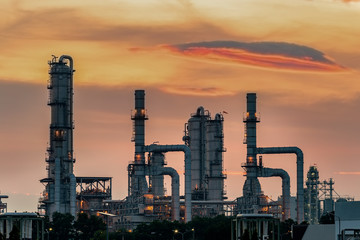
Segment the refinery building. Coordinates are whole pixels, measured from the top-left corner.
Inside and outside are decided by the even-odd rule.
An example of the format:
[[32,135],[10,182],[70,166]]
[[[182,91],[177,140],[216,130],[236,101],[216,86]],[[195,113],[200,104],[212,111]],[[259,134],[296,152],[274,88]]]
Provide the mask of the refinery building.
[[[48,83],[49,97],[48,103],[51,113],[46,162],[47,177],[39,181],[45,186],[39,204],[39,211],[51,217],[54,212],[75,214],[82,212],[93,214],[104,212],[112,214],[111,222],[114,230],[122,228],[134,229],[138,224],[155,220],[167,220],[188,222],[195,216],[213,217],[221,214],[232,216],[239,214],[270,214],[282,220],[292,218],[298,222],[304,221],[317,222],[322,211],[333,211],[335,195],[331,182],[331,191],[326,189],[329,185],[319,181],[317,169],[311,169],[307,176],[306,184],[304,186],[304,153],[298,146],[275,147],[257,146],[257,125],[261,121],[256,107],[257,93],[248,93],[246,109],[244,107],[244,143],[248,147],[241,167],[244,169],[246,180],[243,186],[243,195],[235,199],[228,199],[224,190],[224,182],[227,176],[224,171],[224,154],[226,150],[224,143],[224,117],[222,113],[212,114],[202,106],[194,106],[194,111],[188,120],[184,119],[185,126],[183,139],[174,139],[175,143],[146,145],[145,142],[153,142],[152,139],[146,141],[145,131],[146,123],[149,119],[146,109],[145,90],[134,90],[134,108],[131,115],[133,126],[134,157],[127,166],[128,182],[128,194],[123,200],[112,199],[112,176],[97,177],[75,176],[73,169],[76,159],[74,158],[73,139],[74,124],[73,115],[73,83],[74,67],[73,60],[70,56],[64,55],[59,58],[54,57],[49,63],[49,79]],[[264,166],[262,159],[266,154],[292,154],[296,156],[296,176],[291,176],[283,169],[275,169]],[[271,200],[262,189],[258,178],[279,177],[282,182],[282,196],[276,200]],[[182,152],[184,162],[184,183],[179,183],[179,174],[165,158],[168,152]],[[171,177],[171,196],[165,195],[164,175]],[[290,196],[290,178],[296,179],[296,196]],[[184,187],[184,195],[180,195],[180,185]]]

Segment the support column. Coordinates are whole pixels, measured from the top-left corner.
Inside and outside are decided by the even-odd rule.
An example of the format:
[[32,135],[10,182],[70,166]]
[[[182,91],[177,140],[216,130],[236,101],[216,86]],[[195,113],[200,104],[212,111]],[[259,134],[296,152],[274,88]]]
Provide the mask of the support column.
[[0,232],[3,236],[4,232],[4,220],[0,220]]

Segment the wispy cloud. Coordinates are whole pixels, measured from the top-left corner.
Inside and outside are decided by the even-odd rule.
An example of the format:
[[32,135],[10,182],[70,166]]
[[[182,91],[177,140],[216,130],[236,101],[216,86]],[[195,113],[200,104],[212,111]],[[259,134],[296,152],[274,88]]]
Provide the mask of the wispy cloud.
[[355,171],[352,172],[348,171],[350,172],[345,171],[341,171],[339,172],[335,172],[335,174],[342,175],[360,175],[360,173],[358,170],[357,172]]
[[329,72],[344,71],[348,69],[338,64],[329,58],[323,53],[312,48],[295,44],[280,42],[256,42],[250,43],[231,41],[213,41],[211,42],[198,42],[173,45],[162,45],[161,48],[167,49],[173,53],[182,55],[193,58],[197,58],[225,62],[232,62],[259,67],[283,70],[314,71]]
[[360,2],[360,0],[341,0],[346,3],[353,2]]
[[237,92],[223,89],[215,87],[198,88],[194,87],[173,87],[170,86],[166,87],[161,87],[160,89],[165,92],[173,94],[182,95],[202,96],[212,97],[223,96],[235,95]]

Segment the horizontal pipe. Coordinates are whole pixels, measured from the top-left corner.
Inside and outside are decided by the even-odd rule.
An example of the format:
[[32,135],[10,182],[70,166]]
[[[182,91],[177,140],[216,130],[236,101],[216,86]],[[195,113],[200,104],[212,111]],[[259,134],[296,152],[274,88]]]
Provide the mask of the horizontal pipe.
[[283,221],[290,218],[290,177],[288,173],[285,170],[281,169],[266,168],[262,168],[261,177],[272,177],[276,176],[281,177],[282,181],[282,194],[283,208],[284,214],[282,214],[282,221]]
[[304,221],[304,187],[303,166],[304,162],[303,157],[303,153],[301,149],[297,147],[267,147],[265,148],[257,148],[257,153],[260,154],[296,154],[297,158],[296,165],[297,163],[297,219],[298,223],[300,223]]
[[185,158],[185,205],[186,209],[185,214],[185,222],[187,222],[191,221],[192,217],[191,194],[191,151],[189,147],[185,145],[164,145],[150,144],[152,145],[144,146],[144,152],[176,152],[180,151],[184,152]]

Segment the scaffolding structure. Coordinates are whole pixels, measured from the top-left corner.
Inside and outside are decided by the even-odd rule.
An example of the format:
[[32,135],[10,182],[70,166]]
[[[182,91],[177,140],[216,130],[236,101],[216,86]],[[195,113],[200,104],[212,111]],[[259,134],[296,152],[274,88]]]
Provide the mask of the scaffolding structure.
[[319,181],[319,172],[316,166],[310,166],[307,175],[306,187],[305,192],[305,221],[314,224],[318,223],[321,216],[324,214],[332,212],[335,210],[335,201],[354,201],[354,197],[346,196],[341,196],[335,191],[334,187],[335,181],[331,178],[328,180]]
[[317,224],[319,220],[320,214],[319,192],[319,173],[316,166],[310,166],[309,170],[307,174],[306,188],[305,191],[305,197],[304,199],[306,203],[305,206],[305,211],[304,215],[305,217],[305,221],[309,222],[311,224]]
[[82,213],[86,213],[90,215],[94,214],[98,212],[103,212],[105,209],[103,201],[112,199],[112,177],[76,177],[77,189],[77,210]]
[[6,195],[0,195],[0,214],[8,212],[7,211],[7,203],[2,202],[2,199],[7,198],[9,197]]

